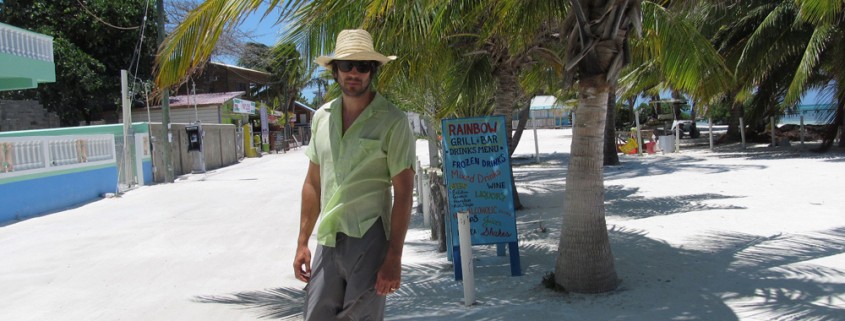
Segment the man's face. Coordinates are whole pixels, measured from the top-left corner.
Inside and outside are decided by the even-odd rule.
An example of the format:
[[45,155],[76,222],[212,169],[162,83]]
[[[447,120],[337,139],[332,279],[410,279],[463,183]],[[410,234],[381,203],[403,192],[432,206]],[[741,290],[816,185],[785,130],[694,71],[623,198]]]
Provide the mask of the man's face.
[[372,78],[374,63],[367,61],[347,61],[339,60],[334,62],[337,75],[337,80],[344,95],[352,97],[359,97],[364,95],[370,91],[370,86]]

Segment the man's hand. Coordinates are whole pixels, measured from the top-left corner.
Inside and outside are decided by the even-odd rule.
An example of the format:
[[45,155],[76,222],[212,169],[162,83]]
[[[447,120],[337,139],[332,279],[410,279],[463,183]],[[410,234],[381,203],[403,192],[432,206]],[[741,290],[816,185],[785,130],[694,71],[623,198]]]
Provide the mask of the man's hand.
[[293,266],[295,275],[297,279],[306,283],[310,281],[311,273],[311,254],[310,249],[306,246],[299,245],[297,249]]
[[311,275],[311,253],[308,247],[308,241],[312,233],[318,217],[320,209],[320,166],[311,160],[302,190],[301,215],[299,232],[295,257],[293,264],[294,273],[296,278],[306,283],[310,281]]
[[401,258],[403,251],[404,242],[409,223],[413,189],[414,175],[413,169],[409,168],[392,177],[392,181],[394,193],[394,200],[391,212],[389,245],[385,259],[378,272],[375,288],[378,295],[386,295],[394,292],[400,287],[401,279]]
[[377,279],[375,289],[378,295],[386,295],[395,291],[400,287],[401,279],[401,257],[395,256],[388,254],[380,268],[377,275]]

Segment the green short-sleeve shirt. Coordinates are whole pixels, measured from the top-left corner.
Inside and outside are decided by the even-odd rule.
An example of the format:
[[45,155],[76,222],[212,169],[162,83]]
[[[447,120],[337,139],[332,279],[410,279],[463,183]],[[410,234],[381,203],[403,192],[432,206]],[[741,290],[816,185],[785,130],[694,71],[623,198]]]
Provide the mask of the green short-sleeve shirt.
[[394,106],[378,93],[374,99],[343,134],[342,128],[342,110],[341,99],[337,99],[324,105],[316,111],[312,121],[312,136],[305,153],[312,162],[319,165],[321,176],[321,220],[317,230],[318,243],[326,246],[335,247],[336,232],[359,238],[381,217],[387,238],[390,234],[390,218],[392,203],[392,177],[409,168],[413,169],[415,162],[415,138],[411,130],[406,114]]

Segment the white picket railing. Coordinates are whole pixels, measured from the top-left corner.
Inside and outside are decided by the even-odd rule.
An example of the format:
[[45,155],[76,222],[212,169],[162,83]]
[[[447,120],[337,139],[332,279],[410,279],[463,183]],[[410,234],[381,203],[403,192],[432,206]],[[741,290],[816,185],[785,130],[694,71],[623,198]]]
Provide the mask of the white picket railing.
[[0,178],[20,175],[30,173],[83,166],[99,163],[116,162],[116,155],[114,139],[114,135],[99,134],[101,135],[94,135],[55,136],[0,138]]
[[53,37],[29,31],[8,25],[0,23],[0,53],[4,53],[49,62],[53,62]]

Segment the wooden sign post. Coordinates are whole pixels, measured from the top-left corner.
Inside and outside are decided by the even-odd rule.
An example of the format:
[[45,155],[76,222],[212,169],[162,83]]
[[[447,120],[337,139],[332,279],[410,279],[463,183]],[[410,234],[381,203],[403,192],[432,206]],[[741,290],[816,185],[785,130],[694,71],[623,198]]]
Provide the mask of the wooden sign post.
[[513,276],[521,275],[512,187],[512,179],[504,116],[490,116],[458,119],[447,119],[442,121],[442,145],[444,149],[444,176],[446,180],[450,212],[447,216],[447,248],[453,261],[456,281],[462,279],[458,233],[457,212],[469,212],[471,241],[472,245],[496,244],[500,255],[504,255],[504,245],[507,244],[510,257],[511,272]]

